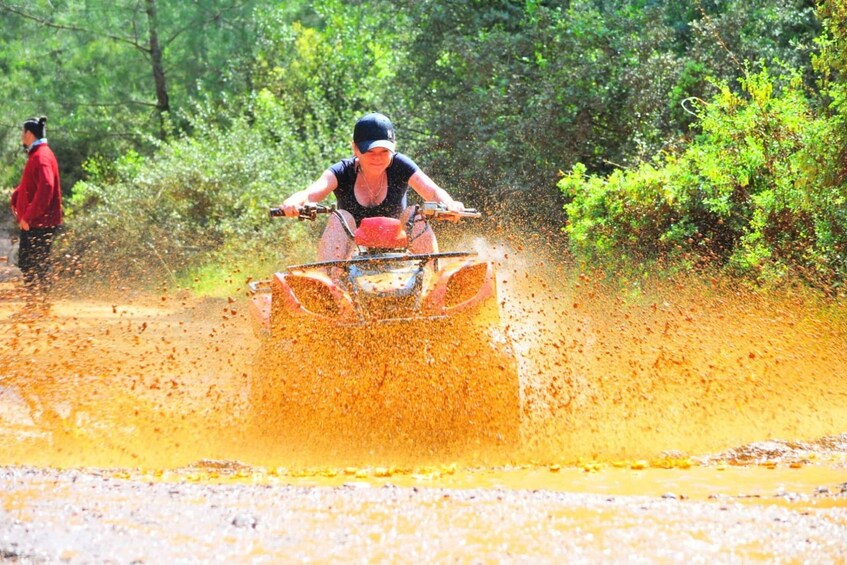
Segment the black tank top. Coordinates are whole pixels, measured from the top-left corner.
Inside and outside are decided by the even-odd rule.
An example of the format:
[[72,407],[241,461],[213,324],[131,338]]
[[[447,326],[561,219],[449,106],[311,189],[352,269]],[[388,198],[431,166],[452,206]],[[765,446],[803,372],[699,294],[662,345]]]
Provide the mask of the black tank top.
[[354,188],[359,169],[358,159],[352,158],[344,159],[329,168],[336,177],[338,185],[334,191],[338,207],[351,213],[358,225],[363,218],[382,216],[386,217],[399,218],[407,206],[408,181],[419,168],[412,159],[400,153],[395,153],[390,164],[386,170],[388,182],[387,194],[383,201],[375,206],[367,207],[362,205],[356,200]]

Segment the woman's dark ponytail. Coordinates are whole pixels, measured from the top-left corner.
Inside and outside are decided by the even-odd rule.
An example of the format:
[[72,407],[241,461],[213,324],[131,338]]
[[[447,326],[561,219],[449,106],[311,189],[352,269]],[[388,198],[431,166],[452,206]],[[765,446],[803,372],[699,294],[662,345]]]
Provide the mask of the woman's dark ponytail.
[[23,129],[32,132],[37,139],[45,138],[45,134],[47,118],[45,115],[38,118],[33,117],[25,121],[23,125]]

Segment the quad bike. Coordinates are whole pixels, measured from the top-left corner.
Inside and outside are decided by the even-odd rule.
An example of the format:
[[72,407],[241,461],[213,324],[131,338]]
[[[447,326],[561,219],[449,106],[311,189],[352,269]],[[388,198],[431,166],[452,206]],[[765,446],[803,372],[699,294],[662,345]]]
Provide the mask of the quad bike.
[[[476,447],[514,445],[520,430],[520,390],[515,355],[500,322],[494,263],[468,251],[415,254],[409,251],[409,235],[416,223],[481,217],[474,209],[454,214],[437,203],[423,203],[405,225],[397,218],[366,218],[353,230],[334,206],[309,205],[300,209],[300,220],[315,220],[319,214],[334,214],[356,247],[350,259],[295,265],[273,275],[272,279],[248,283],[254,332],[262,339],[250,385],[251,403],[263,422],[284,435],[299,427],[295,442],[302,446],[304,440],[338,447],[340,438],[369,446],[415,447],[434,451],[444,446],[471,443]],[[282,216],[280,209],[271,209],[271,216]]]

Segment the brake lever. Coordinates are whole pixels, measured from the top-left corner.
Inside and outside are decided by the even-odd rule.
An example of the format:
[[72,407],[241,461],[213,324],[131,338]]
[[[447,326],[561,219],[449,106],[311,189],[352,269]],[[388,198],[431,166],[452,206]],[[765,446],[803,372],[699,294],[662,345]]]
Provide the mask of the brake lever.
[[301,221],[307,220],[314,221],[317,216],[318,206],[313,204],[308,204],[301,207],[298,211],[298,220]]
[[328,206],[314,203],[310,203],[301,207],[298,211],[299,212],[298,219],[301,220],[307,220],[314,221],[318,214],[330,214],[335,212],[336,208],[335,204]]

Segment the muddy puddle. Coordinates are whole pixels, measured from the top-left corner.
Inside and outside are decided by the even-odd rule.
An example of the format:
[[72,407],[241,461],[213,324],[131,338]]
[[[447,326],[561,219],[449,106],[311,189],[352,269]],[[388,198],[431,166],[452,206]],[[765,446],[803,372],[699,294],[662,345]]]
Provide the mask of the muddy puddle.
[[[446,394],[426,364],[395,366],[383,354],[398,346],[387,336],[374,356],[382,373],[406,383],[371,411],[387,411],[378,440],[345,444],[345,427],[361,425],[359,416],[323,428],[295,414],[258,413],[251,407],[250,382],[267,374],[277,355],[256,356],[261,343],[252,333],[243,293],[235,286],[229,299],[200,299],[178,292],[59,298],[46,316],[20,318],[13,279],[0,286],[0,559],[39,562],[213,562],[477,560],[674,561],[689,559],[840,562],[847,559],[847,322],[843,307],[788,292],[764,296],[706,280],[655,289],[636,284],[611,292],[591,276],[560,273],[548,263],[511,250],[497,252],[508,261],[500,276],[504,317],[518,360],[522,409],[517,440],[492,445],[439,434],[421,410],[421,395]],[[299,442],[283,432],[318,430]],[[279,363],[304,363],[281,350]]]

